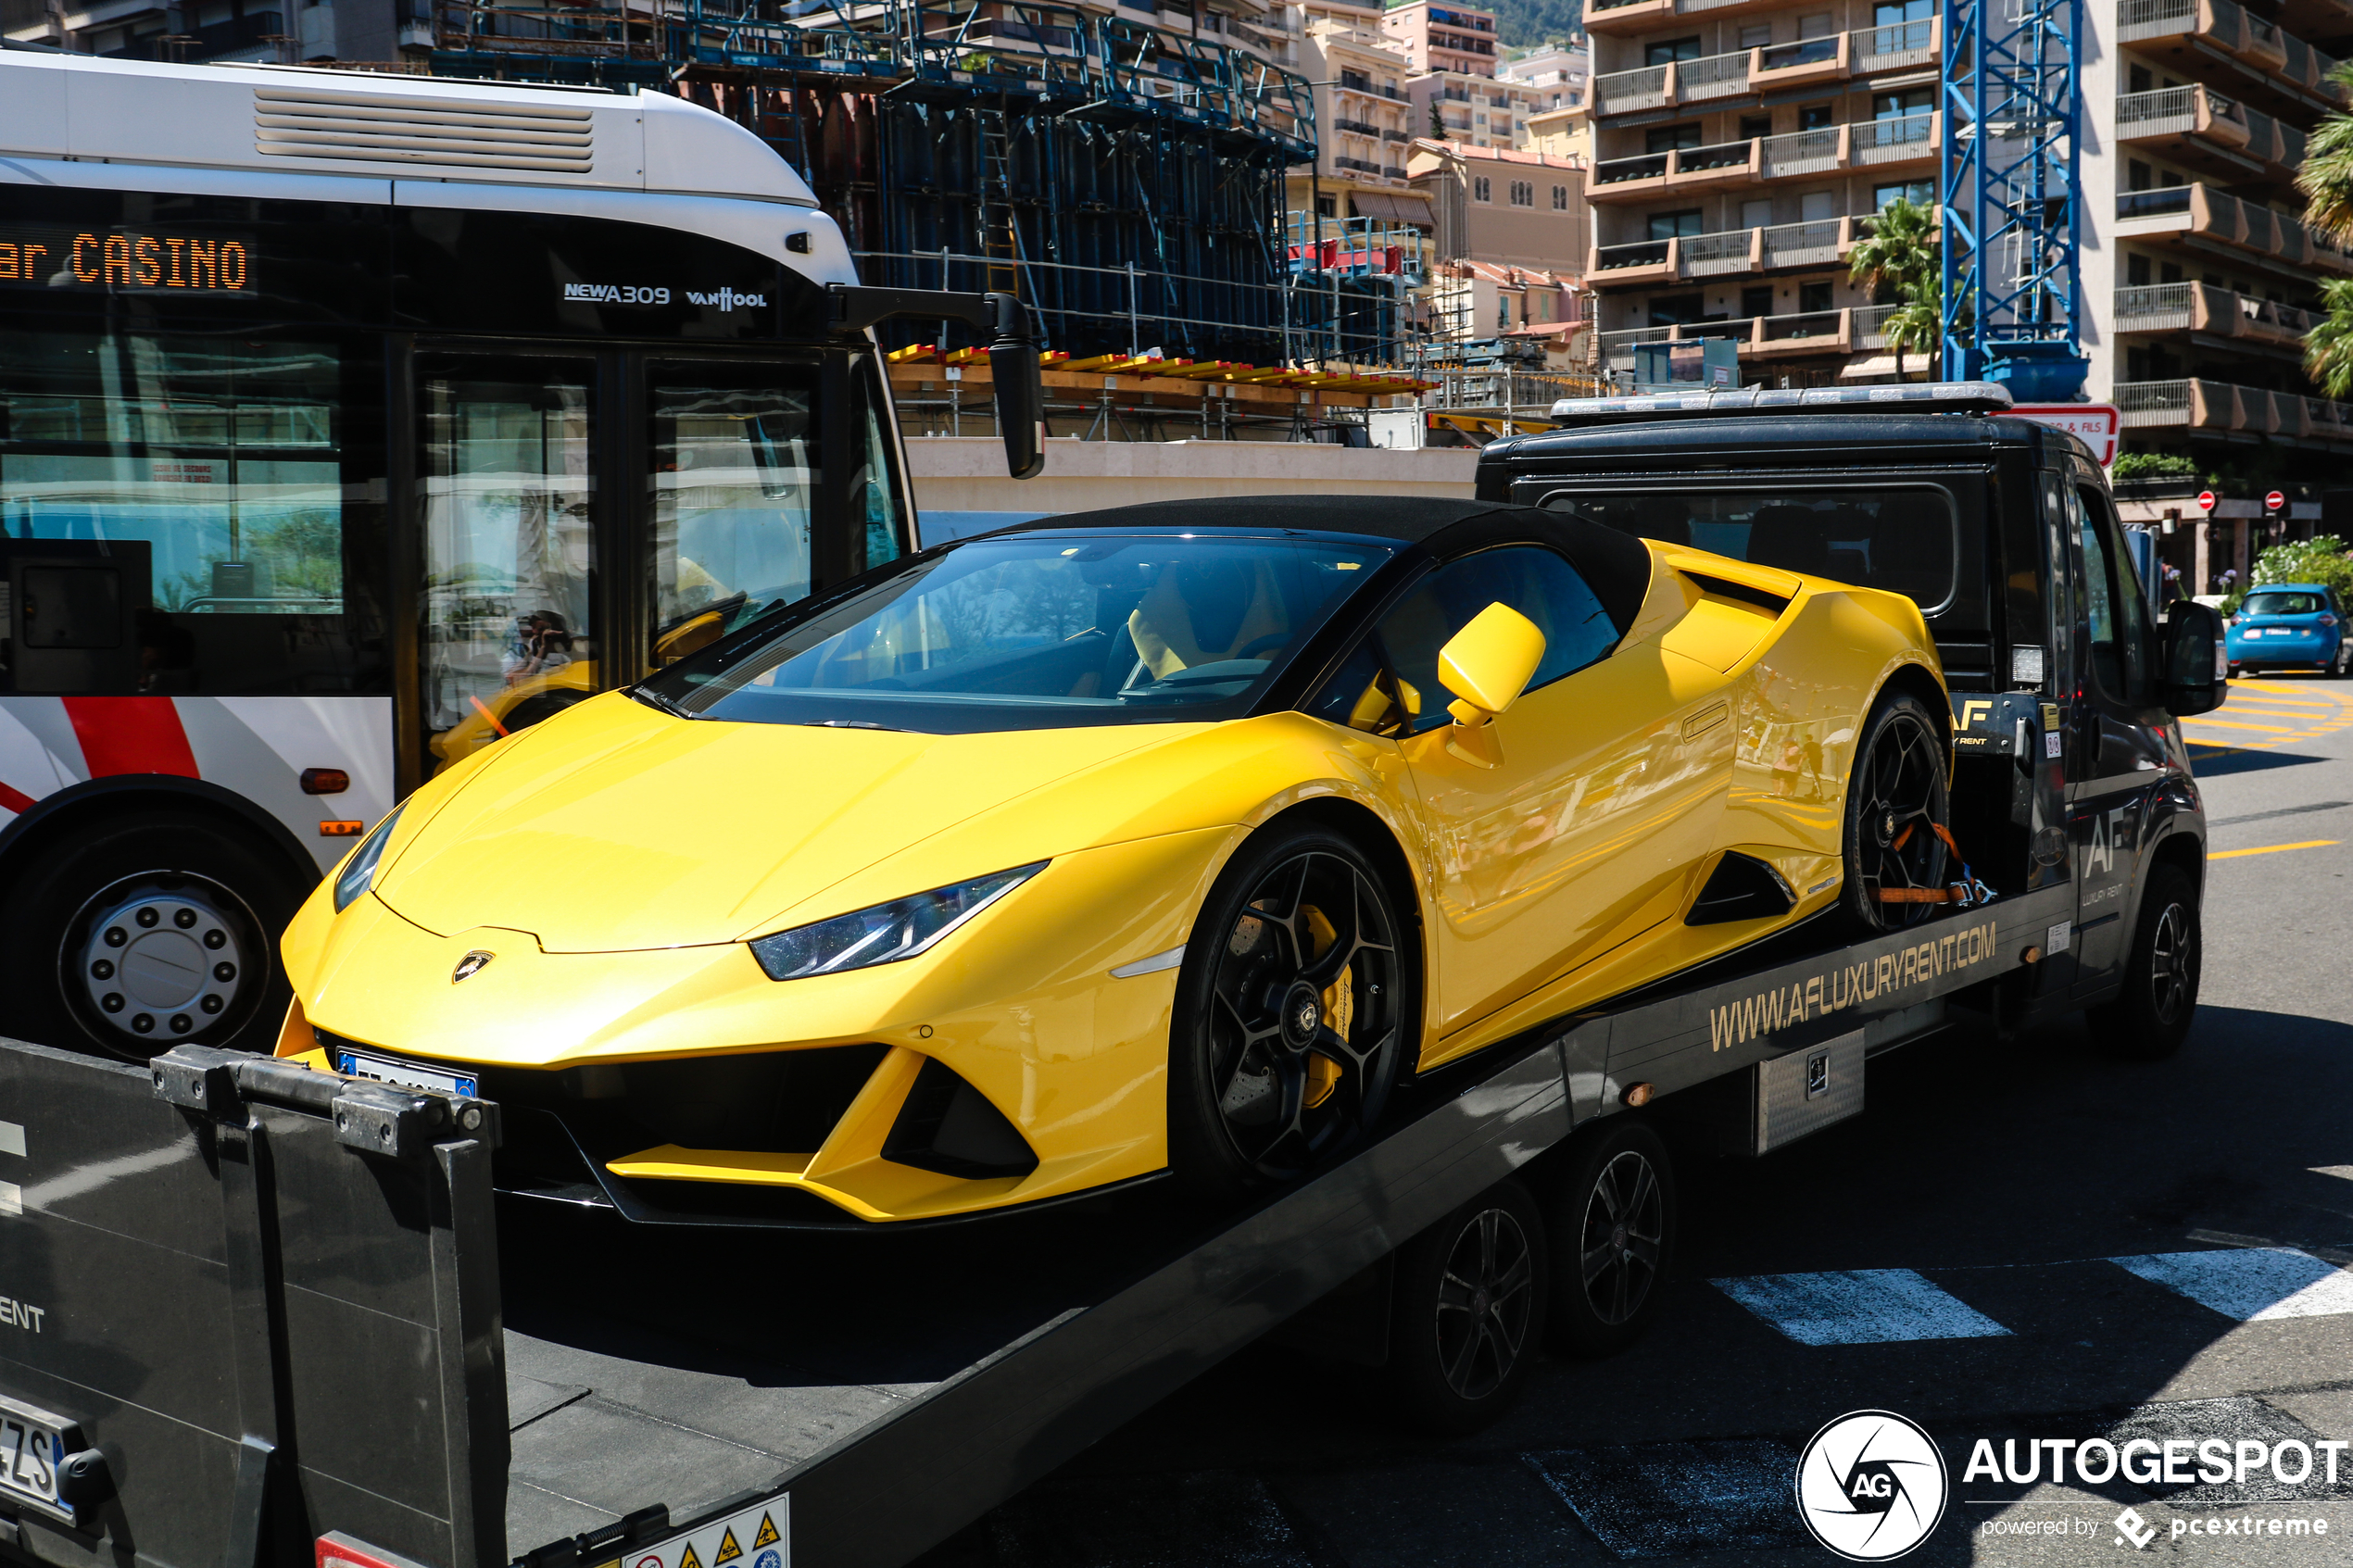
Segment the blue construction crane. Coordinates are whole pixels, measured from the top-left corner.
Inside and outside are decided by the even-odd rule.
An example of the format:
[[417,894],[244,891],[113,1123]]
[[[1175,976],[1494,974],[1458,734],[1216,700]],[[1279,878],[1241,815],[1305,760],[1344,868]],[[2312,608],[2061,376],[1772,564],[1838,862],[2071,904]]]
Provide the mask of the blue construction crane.
[[1942,204],[1944,372],[1948,378],[2005,381],[2022,402],[2065,401],[2080,397],[2088,368],[2077,326],[2081,289],[2079,257],[2080,0],[1943,0],[1943,91],[1946,132]]

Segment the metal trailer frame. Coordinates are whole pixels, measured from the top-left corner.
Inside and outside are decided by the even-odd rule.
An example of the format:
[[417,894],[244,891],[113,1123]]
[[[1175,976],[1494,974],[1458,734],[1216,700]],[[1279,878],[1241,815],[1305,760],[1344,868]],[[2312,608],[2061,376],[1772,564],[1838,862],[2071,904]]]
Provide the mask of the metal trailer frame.
[[1241,1212],[1203,1212],[1162,1184],[1040,1212],[925,1233],[657,1236],[627,1261],[571,1227],[598,1223],[522,1199],[495,1210],[489,1167],[497,1108],[199,1047],[180,1047],[145,1069],[0,1040],[0,1275],[15,1297],[1,1311],[0,1421],[25,1405],[72,1424],[82,1469],[57,1507],[0,1488],[0,1549],[56,1568],[221,1562],[232,1568],[297,1568],[330,1532],[402,1568],[882,1568],[915,1556],[1293,1315],[1372,1299],[1385,1345],[1387,1298],[1346,1289],[1416,1233],[1641,1097],[1748,1075],[1725,1133],[1752,1152],[1861,1109],[1860,1058],[1942,1028],[1965,990],[2002,1011],[1991,984],[2037,958],[2074,912],[2066,883],[1852,944],[1807,924],[1604,1012],[1564,1020],[1406,1086],[1390,1127],[1364,1148]]

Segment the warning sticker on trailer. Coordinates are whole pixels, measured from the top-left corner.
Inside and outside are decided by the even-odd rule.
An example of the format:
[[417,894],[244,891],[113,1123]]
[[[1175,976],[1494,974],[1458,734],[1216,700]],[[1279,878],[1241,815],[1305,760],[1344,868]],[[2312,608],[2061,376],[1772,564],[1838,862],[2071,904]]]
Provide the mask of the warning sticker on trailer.
[[597,1568],[711,1568],[743,1560],[747,1549],[738,1543],[749,1537],[757,1555],[749,1568],[789,1568],[789,1494],[783,1494],[604,1562]]

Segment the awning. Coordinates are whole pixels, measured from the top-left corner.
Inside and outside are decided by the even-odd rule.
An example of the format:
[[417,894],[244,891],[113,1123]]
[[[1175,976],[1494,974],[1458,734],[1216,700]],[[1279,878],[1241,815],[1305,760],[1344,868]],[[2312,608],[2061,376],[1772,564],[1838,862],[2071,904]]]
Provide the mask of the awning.
[[[1841,381],[1857,381],[1878,377],[1892,377],[1897,374],[1897,360],[1893,355],[1862,357],[1852,360],[1840,370]],[[1906,357],[1905,370],[1907,373],[1916,369],[1926,370],[1928,364],[1926,355],[1912,354]]]
[[1354,216],[1399,221],[1434,227],[1434,220],[1428,196],[1418,193],[1354,191],[1350,195]]

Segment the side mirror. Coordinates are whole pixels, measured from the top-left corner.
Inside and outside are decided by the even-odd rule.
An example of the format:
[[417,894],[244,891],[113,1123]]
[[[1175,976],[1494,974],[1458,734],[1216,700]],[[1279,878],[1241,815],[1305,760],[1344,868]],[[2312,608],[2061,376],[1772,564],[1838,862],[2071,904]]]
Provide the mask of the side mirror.
[[2213,607],[2181,599],[2167,606],[2162,620],[2164,698],[2166,709],[2176,717],[2190,717],[2221,707],[2226,690],[2228,658],[2221,618]]
[[1012,478],[1026,480],[1043,470],[1044,404],[1039,358],[1031,331],[1028,311],[1015,295],[992,293],[986,297],[994,313],[994,335],[988,351],[997,420],[1004,444],[1008,471]]
[[1453,721],[1447,741],[1448,749],[1466,759],[1491,768],[1501,761],[1487,725],[1517,700],[1541,662],[1546,645],[1544,635],[1530,621],[1504,603],[1494,601],[1479,613],[1441,648],[1437,671],[1441,684],[1459,697],[1447,709]]

